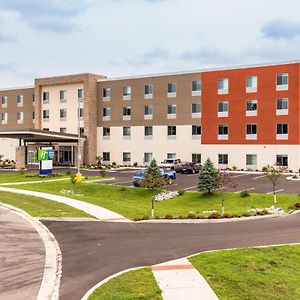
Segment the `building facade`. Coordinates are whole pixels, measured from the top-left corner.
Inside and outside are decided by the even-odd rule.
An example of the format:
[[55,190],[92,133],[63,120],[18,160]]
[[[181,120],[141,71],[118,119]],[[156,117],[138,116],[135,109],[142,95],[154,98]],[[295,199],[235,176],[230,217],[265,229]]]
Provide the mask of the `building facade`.
[[[1,118],[0,130],[23,128],[32,128],[64,133],[77,133],[79,126],[81,134],[86,138],[83,147],[83,161],[87,164],[94,163],[97,155],[103,157],[104,164],[114,163],[128,165],[135,163],[147,165],[154,157],[158,162],[168,158],[179,158],[186,161],[204,162],[209,156],[218,168],[261,169],[268,164],[276,164],[285,166],[294,171],[299,171],[300,165],[300,62],[284,63],[198,71],[123,78],[107,78],[101,75],[85,74],[36,79],[34,86],[29,88],[0,90],[0,97],[2,101],[0,108]],[[63,144],[54,145],[57,163],[75,163],[76,144]],[[12,140],[0,140],[0,154],[12,155],[16,142]],[[28,152],[28,162],[34,162],[36,145],[30,145]]]

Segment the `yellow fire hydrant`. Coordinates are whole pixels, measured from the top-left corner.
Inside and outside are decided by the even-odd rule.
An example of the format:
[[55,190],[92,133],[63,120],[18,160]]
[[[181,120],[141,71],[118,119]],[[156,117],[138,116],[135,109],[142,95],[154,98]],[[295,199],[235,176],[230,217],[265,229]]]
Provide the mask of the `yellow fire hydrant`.
[[81,173],[77,173],[75,176],[75,182],[78,183],[82,182],[83,178],[82,174]]

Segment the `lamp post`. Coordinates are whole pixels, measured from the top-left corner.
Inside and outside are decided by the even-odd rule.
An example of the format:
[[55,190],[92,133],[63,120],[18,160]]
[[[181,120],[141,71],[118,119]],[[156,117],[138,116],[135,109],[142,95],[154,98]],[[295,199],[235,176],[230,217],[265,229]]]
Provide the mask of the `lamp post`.
[[80,170],[81,156],[80,149],[81,151],[81,141],[80,124],[80,104],[82,100],[78,91],[78,125],[77,123],[78,129],[78,133],[77,150],[77,174],[80,174]]

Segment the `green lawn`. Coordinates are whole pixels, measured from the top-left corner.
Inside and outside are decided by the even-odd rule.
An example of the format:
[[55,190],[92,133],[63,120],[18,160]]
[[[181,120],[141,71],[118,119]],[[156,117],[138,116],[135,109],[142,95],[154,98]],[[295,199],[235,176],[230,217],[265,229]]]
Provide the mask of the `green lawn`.
[[290,246],[259,248],[248,248],[233,250],[204,253],[189,259],[192,263],[206,279],[215,292],[218,296],[220,300],[276,300],[283,299],[296,300],[300,299],[300,246],[296,245],[288,245]]
[[[38,184],[22,185],[14,186],[17,188],[40,191],[54,194],[63,195],[60,191],[66,189],[74,191],[74,193],[84,195],[78,196],[66,195],[69,197],[101,206],[116,212],[124,216],[132,219],[136,217],[150,214],[152,196],[154,192],[141,188],[123,188],[119,186],[92,184],[73,184],[69,181],[60,181],[56,182],[45,182]],[[163,217],[167,214],[171,214],[175,217],[181,214],[187,214],[191,212],[198,214],[203,210],[216,210],[220,211],[221,207],[221,197],[220,193],[216,193],[211,196],[200,193],[195,192],[191,193],[186,193],[182,196],[160,202],[155,202],[155,209],[156,215]],[[251,196],[246,198],[241,198],[239,194],[231,193],[226,193],[225,198],[225,212],[240,214],[253,207],[258,208],[270,207],[273,203],[273,196],[262,194],[251,194]],[[281,193],[278,197],[278,202],[277,206],[287,210],[288,207],[300,201],[299,195],[282,195]]]
[[8,204],[19,208],[25,211],[29,214],[34,217],[63,217],[94,218],[88,214],[80,210],[76,209],[64,204],[41,198],[33,197],[29,196],[5,192],[0,192],[0,202]]
[[40,181],[45,181],[51,179],[58,179],[66,177],[70,177],[64,174],[56,176],[37,177],[33,176],[38,174],[36,173],[27,173],[15,172],[13,173],[0,173],[0,184],[3,183],[21,182]]
[[139,270],[130,271],[112,279],[94,291],[94,292],[89,298],[89,300],[132,300],[136,299],[143,300],[162,300],[161,291],[157,284],[150,268],[137,269]]

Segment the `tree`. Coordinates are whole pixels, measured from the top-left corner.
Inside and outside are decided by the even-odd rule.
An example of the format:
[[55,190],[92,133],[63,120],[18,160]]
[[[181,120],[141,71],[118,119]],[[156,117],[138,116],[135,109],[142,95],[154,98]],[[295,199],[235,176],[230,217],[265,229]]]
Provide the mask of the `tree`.
[[[140,186],[150,189],[154,190],[155,189],[160,188],[168,183],[166,179],[165,178],[161,176],[160,168],[157,164],[155,159],[153,159],[148,167],[145,171],[144,179],[141,181]],[[154,218],[154,198],[152,197],[151,217]]]
[[225,192],[227,188],[236,188],[237,185],[229,174],[225,172],[221,173],[220,174],[220,184],[222,188],[221,193],[221,210],[223,215],[224,213],[224,199],[225,201],[224,192]]
[[220,187],[221,185],[221,180],[219,171],[215,168],[212,161],[211,161],[209,157],[205,162],[199,173],[198,182],[198,190],[209,194],[212,194],[214,190]]
[[268,165],[264,168],[265,170],[265,172],[264,173],[269,180],[271,181],[273,189],[273,193],[274,205],[277,203],[276,188],[276,186],[279,182],[282,176],[286,169],[285,167],[273,166]]

